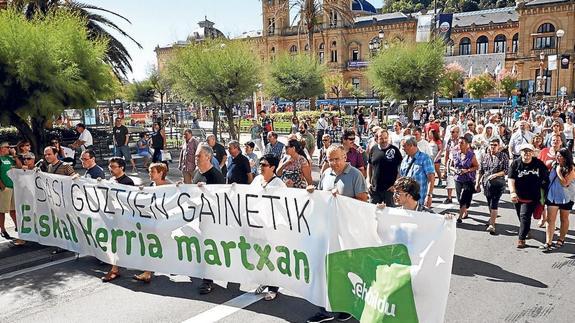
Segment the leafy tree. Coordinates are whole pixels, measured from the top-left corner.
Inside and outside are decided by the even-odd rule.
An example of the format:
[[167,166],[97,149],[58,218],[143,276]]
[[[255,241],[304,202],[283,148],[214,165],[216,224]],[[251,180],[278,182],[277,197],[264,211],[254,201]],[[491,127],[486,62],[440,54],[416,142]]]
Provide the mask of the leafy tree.
[[144,80],[142,81],[134,81],[126,85],[125,95],[127,101],[138,102],[143,102],[147,105],[148,102],[154,102],[154,94],[155,90],[150,80]]
[[351,86],[351,90],[349,91],[349,95],[354,98],[356,99],[356,108],[359,107],[359,101],[361,97],[365,97],[366,95],[359,87]]
[[283,98],[293,103],[293,115],[296,116],[297,104],[299,100],[320,95],[324,93],[324,86],[322,77],[324,73],[324,68],[312,57],[304,54],[294,55],[283,54],[277,57],[268,67],[267,75],[265,85],[266,91],[272,96]]
[[104,38],[108,40],[107,45],[106,54],[104,57],[105,62],[109,64],[118,78],[125,78],[128,72],[132,72],[131,59],[129,53],[123,44],[106,29],[109,29],[131,40],[141,49],[142,46],[111,20],[99,13],[106,13],[130,23],[128,19],[118,14],[103,8],[70,0],[14,0],[9,2],[11,7],[16,10],[23,13],[29,19],[37,18],[37,14],[44,15],[51,11],[66,11],[83,18],[88,22],[85,26],[88,31],[88,38],[93,41]]
[[465,72],[462,66],[456,62],[449,64],[445,66],[443,73],[440,79],[439,86],[438,90],[441,96],[445,97],[450,98],[451,102],[451,108],[453,108],[453,98],[457,96],[463,87]]
[[66,12],[55,12],[42,17],[38,16],[29,20],[15,10],[0,10],[0,30],[8,32],[0,32],[0,118],[15,126],[23,137],[31,142],[35,153],[40,154],[42,148],[47,142],[45,127],[47,120],[60,113],[66,108],[87,108],[94,105],[99,97],[110,95],[114,87],[112,70],[104,62],[107,43],[105,39],[95,41],[89,40],[85,19]]
[[462,4],[461,5],[461,11],[466,12],[481,10],[480,9],[479,5],[476,1],[472,0],[464,0]]
[[163,115],[164,98],[168,93],[171,89],[172,85],[172,80],[167,76],[165,72],[159,72],[157,68],[155,66],[150,70],[148,79],[150,83],[156,94],[160,95],[160,106]]
[[324,76],[323,80],[326,92],[335,95],[337,99],[337,105],[340,118],[341,116],[340,98],[344,90],[345,91],[349,91],[354,87],[348,82],[344,81],[342,73],[332,72],[333,73],[328,73]]
[[481,109],[481,99],[485,97],[489,92],[495,89],[496,85],[495,81],[489,73],[483,73],[467,80],[465,85],[465,89],[469,94],[473,98],[479,99]]
[[177,51],[173,59],[168,64],[168,74],[173,83],[173,91],[182,98],[191,101],[200,101],[207,104],[213,104],[215,107],[213,111],[214,123],[213,131],[216,135],[219,116],[219,107],[223,109],[226,115],[229,127],[230,137],[234,139],[238,138],[236,127],[233,121],[233,107],[252,95],[256,88],[259,81],[258,68],[259,59],[248,43],[239,41],[230,41],[219,39],[190,45]]
[[497,88],[505,94],[508,101],[512,95],[513,90],[517,89],[517,80],[518,82],[517,74],[509,72],[508,70],[504,68],[499,73],[497,76]]
[[389,97],[401,100],[406,100],[408,109],[408,117],[411,122],[415,101],[429,97],[437,89],[440,75],[442,74],[444,63],[443,59],[444,47],[440,41],[424,43],[400,42],[392,43],[389,47],[382,50],[373,58],[368,70],[368,77],[376,90],[384,97]]

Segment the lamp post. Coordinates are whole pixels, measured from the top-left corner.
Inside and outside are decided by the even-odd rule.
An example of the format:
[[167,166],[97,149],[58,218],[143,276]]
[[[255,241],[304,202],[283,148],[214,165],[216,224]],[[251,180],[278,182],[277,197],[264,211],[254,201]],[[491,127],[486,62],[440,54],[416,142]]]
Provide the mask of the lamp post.
[[536,80],[536,93],[538,94],[538,98],[540,101],[543,97],[544,89],[544,82],[543,84],[544,78],[543,74],[544,70],[543,71],[544,64],[545,54],[542,50],[539,56],[540,60],[539,67],[539,74]]
[[557,40],[556,43],[557,71],[556,92],[556,102],[560,101],[559,100],[559,93],[560,79],[561,61],[561,57],[559,52],[560,48],[560,42],[562,37],[564,36],[565,32],[563,29],[558,29],[556,32],[556,36]]
[[[385,36],[385,32],[382,28],[378,33],[377,37],[375,37],[369,42],[368,47],[372,56],[377,54],[381,49],[382,42]],[[380,100],[380,106],[378,110],[377,116],[380,123],[380,125],[383,121],[383,117],[381,111],[382,107],[383,109],[383,104]],[[387,117],[387,112],[386,114],[386,119]],[[384,47],[387,48],[387,46]]]

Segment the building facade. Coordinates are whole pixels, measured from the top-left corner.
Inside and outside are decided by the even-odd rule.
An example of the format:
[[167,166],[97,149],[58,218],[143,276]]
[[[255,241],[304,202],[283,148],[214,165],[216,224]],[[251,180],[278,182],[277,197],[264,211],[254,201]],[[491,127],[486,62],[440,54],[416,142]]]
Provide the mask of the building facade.
[[[519,2],[512,7],[453,14],[451,38],[446,49],[446,62],[457,62],[473,76],[487,71],[493,74],[503,68],[517,73],[522,95],[535,94],[537,77],[541,74],[543,95],[554,97],[562,87],[566,97],[573,97],[575,90],[575,0],[532,0]],[[378,14],[375,8],[366,0],[323,0],[322,26],[313,31],[312,44],[308,44],[305,25],[289,25],[295,17],[290,17],[289,0],[262,0],[262,32],[249,32],[237,38],[251,43],[264,62],[271,60],[280,53],[291,53],[308,52],[316,56],[332,70],[342,73],[345,80],[363,91],[368,98],[375,96],[366,75],[370,58],[377,50],[394,41],[415,41],[419,15],[398,13]],[[182,44],[156,48],[159,69],[163,67],[173,49]],[[549,56],[558,55],[557,69],[551,70]]]

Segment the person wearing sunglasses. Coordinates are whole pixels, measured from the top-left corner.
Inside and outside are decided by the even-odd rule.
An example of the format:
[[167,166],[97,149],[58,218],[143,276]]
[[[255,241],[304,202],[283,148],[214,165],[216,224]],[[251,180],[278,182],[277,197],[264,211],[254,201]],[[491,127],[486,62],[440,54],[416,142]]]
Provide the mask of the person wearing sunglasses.
[[[260,174],[256,176],[250,185],[255,187],[272,188],[278,188],[286,187],[286,185],[282,179],[275,174],[279,164],[279,159],[272,154],[267,154],[262,156],[259,162],[259,170]],[[279,288],[278,286],[260,285],[255,292],[257,294],[262,294],[267,288],[267,291],[264,296],[264,300],[271,301],[277,297]]]
[[490,213],[490,219],[486,231],[491,234],[495,234],[495,226],[498,213],[498,207],[499,201],[506,187],[505,176],[507,175],[509,166],[509,157],[507,152],[501,149],[500,138],[494,138],[490,140],[489,147],[486,153],[481,156],[479,169],[477,173],[476,184],[476,191],[479,192],[482,186]]
[[352,129],[348,129],[344,131],[342,139],[342,144],[346,152],[346,159],[350,164],[352,166],[356,168],[361,172],[364,177],[366,176],[366,170],[364,160],[362,155],[355,147],[356,134]]

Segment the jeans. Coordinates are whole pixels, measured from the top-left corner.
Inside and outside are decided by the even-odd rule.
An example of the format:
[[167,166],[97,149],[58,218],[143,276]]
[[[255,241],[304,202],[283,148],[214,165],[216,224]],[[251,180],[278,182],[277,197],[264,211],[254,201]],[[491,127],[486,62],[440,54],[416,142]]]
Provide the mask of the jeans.
[[325,132],[325,130],[323,129],[319,129],[318,131],[317,129],[317,134],[316,139],[317,149],[321,149],[323,147],[322,138]]
[[529,233],[531,224],[531,219],[537,203],[537,201],[530,202],[519,202],[515,204],[515,208],[520,223],[518,237],[519,240],[526,240],[527,234]]

